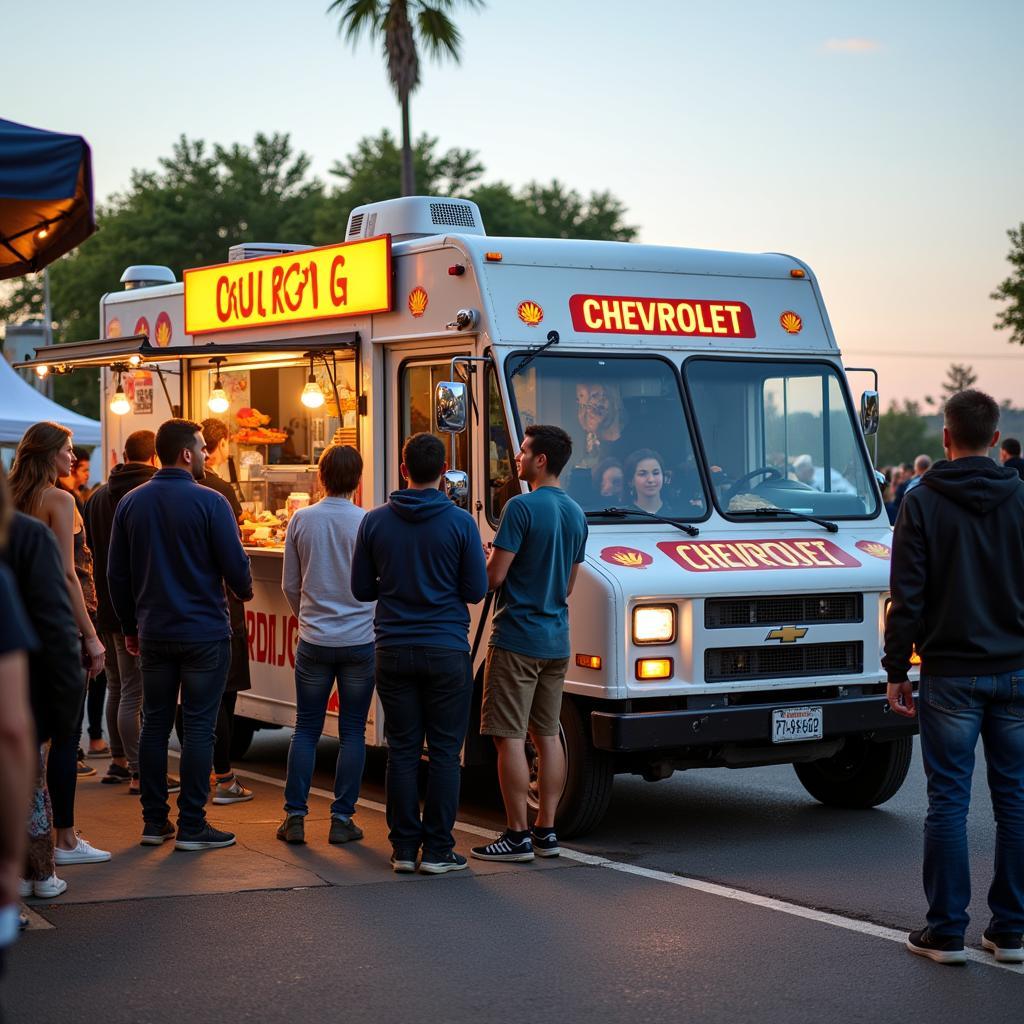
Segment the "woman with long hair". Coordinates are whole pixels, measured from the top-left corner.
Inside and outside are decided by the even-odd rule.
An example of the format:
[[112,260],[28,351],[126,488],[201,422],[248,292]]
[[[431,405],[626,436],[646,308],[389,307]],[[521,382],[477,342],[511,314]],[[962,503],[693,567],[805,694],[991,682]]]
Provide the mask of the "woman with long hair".
[[[105,650],[90,616],[90,602],[95,610],[95,591],[91,575],[91,558],[85,540],[84,523],[71,494],[55,486],[58,477],[69,475],[74,455],[71,430],[59,424],[45,421],[29,427],[19,444],[9,476],[10,489],[16,509],[43,521],[56,536],[64,564],[66,582],[76,624],[82,637],[83,657],[88,679],[103,670]],[[78,735],[52,741],[47,768],[47,781],[53,808],[56,865],[110,860],[110,853],[93,848],[74,828],[74,805],[78,768]]]
[[663,457],[657,452],[648,448],[642,448],[631,453],[625,462],[624,471],[626,494],[636,507],[650,513],[664,515],[671,514],[663,494],[663,488],[666,481]]

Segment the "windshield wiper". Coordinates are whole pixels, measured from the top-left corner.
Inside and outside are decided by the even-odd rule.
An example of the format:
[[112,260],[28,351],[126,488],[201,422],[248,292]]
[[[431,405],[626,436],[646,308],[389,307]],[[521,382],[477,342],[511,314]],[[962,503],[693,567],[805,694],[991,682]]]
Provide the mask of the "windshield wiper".
[[559,335],[557,331],[553,330],[548,332],[546,343],[532,350],[511,371],[510,377],[514,377],[521,372],[540,354],[559,342]]
[[837,533],[839,528],[836,523],[825,519],[787,509],[767,505],[755,508],[730,511],[726,510],[726,516],[737,516],[774,517],[778,515],[784,515],[791,516],[799,520],[813,523],[821,526],[831,533]]
[[616,518],[624,518],[628,516],[638,515],[658,522],[674,526],[691,536],[699,536],[699,528],[690,524],[635,508],[626,509],[615,507],[609,507],[598,510],[590,510],[585,513],[586,518],[602,516]]

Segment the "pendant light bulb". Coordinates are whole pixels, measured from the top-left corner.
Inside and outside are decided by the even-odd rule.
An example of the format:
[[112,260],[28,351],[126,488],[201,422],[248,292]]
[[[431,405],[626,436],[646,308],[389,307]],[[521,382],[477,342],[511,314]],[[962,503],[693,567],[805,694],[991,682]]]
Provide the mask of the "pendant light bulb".
[[310,370],[307,382],[303,389],[300,400],[307,408],[314,409],[322,407],[325,402],[325,397],[321,388],[316,379],[313,368],[313,360],[311,356],[310,361]]
[[219,376],[215,382],[215,387],[211,392],[208,401],[208,407],[210,411],[219,414],[225,413],[229,408],[230,402],[222,386]]
[[131,411],[131,405],[125,393],[122,382],[120,373],[118,373],[116,390],[109,404],[109,408],[111,412],[119,416],[125,415]]

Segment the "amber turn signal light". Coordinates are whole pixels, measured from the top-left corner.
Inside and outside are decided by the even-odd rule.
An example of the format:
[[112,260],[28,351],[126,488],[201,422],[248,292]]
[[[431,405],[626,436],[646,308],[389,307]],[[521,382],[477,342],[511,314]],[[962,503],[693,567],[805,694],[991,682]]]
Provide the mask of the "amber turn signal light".
[[596,670],[600,670],[602,666],[602,661],[601,656],[581,654],[575,655],[575,662],[578,667]]
[[792,278],[801,279],[806,277],[806,273],[803,269],[795,268],[790,270],[790,275]]
[[669,658],[642,658],[636,660],[636,679],[641,680],[654,680],[671,678],[673,668],[673,660]]
[[500,262],[503,258],[503,254],[500,252],[488,252],[484,254],[486,260],[492,262]]

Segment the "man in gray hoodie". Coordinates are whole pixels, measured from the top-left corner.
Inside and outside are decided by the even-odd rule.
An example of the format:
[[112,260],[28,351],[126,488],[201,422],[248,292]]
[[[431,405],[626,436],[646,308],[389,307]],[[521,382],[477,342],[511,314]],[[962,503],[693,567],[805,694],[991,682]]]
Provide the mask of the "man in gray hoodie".
[[[467,860],[455,852],[452,832],[458,804],[460,784],[460,753],[468,727],[473,687],[468,638],[470,618],[467,605],[481,602],[489,586],[480,535],[472,515],[454,505],[438,488],[446,468],[444,443],[429,433],[410,436],[403,446],[401,472],[409,486],[392,494],[387,504],[367,513],[359,527],[352,563],[352,593],[359,601],[375,601],[376,689],[385,713],[388,748],[386,800],[395,872],[415,872],[417,856],[422,847],[421,872],[438,874],[466,868]],[[421,819],[417,778],[424,740],[429,750],[427,791]]]

